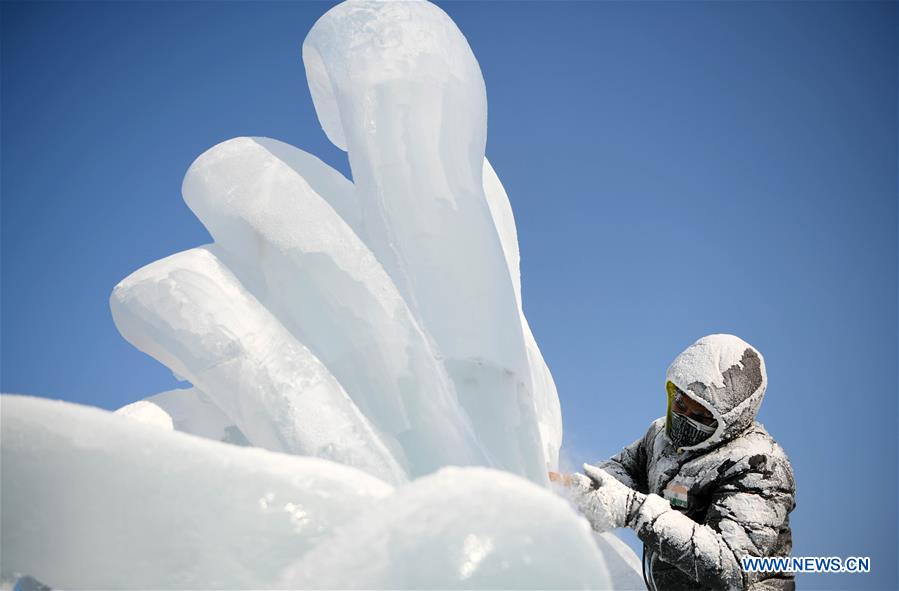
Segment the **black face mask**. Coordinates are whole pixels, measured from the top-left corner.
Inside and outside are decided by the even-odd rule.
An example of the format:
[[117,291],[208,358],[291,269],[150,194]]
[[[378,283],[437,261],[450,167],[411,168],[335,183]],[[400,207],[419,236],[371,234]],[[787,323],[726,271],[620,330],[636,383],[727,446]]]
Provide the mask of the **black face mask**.
[[675,412],[671,412],[671,422],[668,431],[668,436],[677,448],[687,447],[695,445],[709,438],[715,432],[717,425],[717,421],[711,425],[705,425]]

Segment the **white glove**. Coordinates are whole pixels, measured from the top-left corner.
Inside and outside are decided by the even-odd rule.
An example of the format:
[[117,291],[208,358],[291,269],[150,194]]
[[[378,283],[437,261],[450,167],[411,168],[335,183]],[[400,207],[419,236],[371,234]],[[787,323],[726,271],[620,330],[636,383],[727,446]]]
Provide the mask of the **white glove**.
[[594,530],[600,533],[631,525],[646,496],[628,487],[603,470],[585,463],[584,470],[587,475],[572,474],[570,488],[574,502],[591,524]]

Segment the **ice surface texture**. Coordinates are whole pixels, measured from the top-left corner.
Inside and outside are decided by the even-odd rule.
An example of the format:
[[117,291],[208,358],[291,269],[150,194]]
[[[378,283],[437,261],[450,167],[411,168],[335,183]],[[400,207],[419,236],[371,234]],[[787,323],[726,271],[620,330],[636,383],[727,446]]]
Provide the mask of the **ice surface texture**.
[[482,468],[448,468],[400,488],[368,517],[340,529],[331,539],[312,550],[286,571],[281,581],[285,586],[323,588],[432,588],[437,580],[458,588],[482,589],[489,588],[520,589],[592,588],[608,579],[604,558],[592,539],[592,533],[560,497],[509,474]]
[[2,440],[2,524],[0,541],[4,573],[30,574],[46,584],[65,589],[256,588],[270,584],[297,557],[317,545],[332,529],[391,493],[391,486],[354,468],[316,458],[285,455],[206,440],[179,433],[163,433],[155,426],[143,425],[98,409],[28,397],[4,396],[0,428]]
[[562,498],[522,478],[492,469],[449,467],[396,489],[362,471],[330,461],[226,444],[176,432],[165,432],[156,424],[140,424],[127,417],[70,403],[20,396],[4,396],[0,432],[3,454],[0,476],[3,482],[1,535],[3,575],[28,573],[58,589],[450,588],[634,588],[639,576],[611,539],[593,543],[589,526]]
[[316,111],[328,138],[348,153],[353,182],[311,155],[273,138],[228,139],[199,156],[184,176],[183,199],[215,240],[138,269],[116,286],[109,301],[116,326],[126,339],[192,386],[159,394],[109,413],[74,405],[17,397],[3,397],[2,574],[24,573],[61,588],[261,588],[265,587],[638,588],[633,554],[613,537],[595,539],[585,520],[545,487],[547,470],[556,470],[563,429],[556,387],[523,312],[517,236],[510,201],[485,155],[487,102],[481,70],[464,37],[442,9],[423,1],[386,2],[352,1],[334,6],[315,25],[303,44],[303,60]]

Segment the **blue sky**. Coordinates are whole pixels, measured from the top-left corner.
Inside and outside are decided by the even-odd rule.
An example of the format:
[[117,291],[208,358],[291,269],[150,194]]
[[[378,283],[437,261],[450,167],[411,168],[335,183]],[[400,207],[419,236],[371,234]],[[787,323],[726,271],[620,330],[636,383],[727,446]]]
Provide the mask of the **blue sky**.
[[[798,482],[798,506],[793,515],[794,555],[872,556],[872,574],[801,576],[803,588],[896,588],[897,518],[897,4],[872,2],[735,3],[440,2],[467,37],[485,73],[489,106],[488,155],[510,195],[519,230],[525,310],[559,388],[564,417],[566,455],[574,463],[603,459],[640,436],[664,408],[664,372],[673,357],[698,337],[713,332],[734,332],[759,348],[767,360],[770,386],[759,418],[792,458]],[[60,398],[111,409],[178,384],[167,370],[129,345],[115,331],[106,301],[113,286],[130,272],[160,257],[210,241],[180,198],[180,180],[193,158],[220,141],[239,135],[267,135],[302,147],[349,175],[346,156],[327,141],[316,120],[300,59],[301,39],[330,3],[6,3],[2,4],[2,180],[2,371],[1,390]]]

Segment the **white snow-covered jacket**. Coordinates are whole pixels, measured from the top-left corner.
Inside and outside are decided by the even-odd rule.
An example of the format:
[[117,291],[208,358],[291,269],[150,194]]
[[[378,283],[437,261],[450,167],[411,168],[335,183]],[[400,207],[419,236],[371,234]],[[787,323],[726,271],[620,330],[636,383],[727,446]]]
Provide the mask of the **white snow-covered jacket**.
[[650,591],[690,589],[791,590],[796,587],[791,573],[743,573],[740,560],[744,556],[788,556],[793,546],[788,514],[795,508],[795,483],[792,467],[784,451],[755,419],[768,383],[763,359],[757,350],[733,335],[712,335],[699,340],[678,356],[668,369],[667,378],[690,397],[706,406],[718,420],[717,430],[704,442],[676,450],[666,433],[666,416],[653,422],[644,436],[599,466],[626,485],[645,494],[630,524],[644,544],[644,574]]

